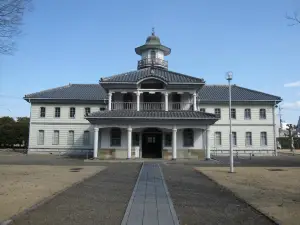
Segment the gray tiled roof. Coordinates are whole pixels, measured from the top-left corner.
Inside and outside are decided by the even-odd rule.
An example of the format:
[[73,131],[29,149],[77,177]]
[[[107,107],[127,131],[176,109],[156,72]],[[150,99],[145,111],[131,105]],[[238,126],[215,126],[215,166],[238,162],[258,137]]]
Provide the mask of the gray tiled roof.
[[204,79],[194,77],[163,69],[158,68],[154,68],[148,67],[150,68],[146,68],[138,70],[120,74],[109,77],[103,78],[100,81],[103,83],[118,83],[127,82],[135,83],[145,78],[150,77],[158,78],[163,80],[168,83],[204,83]]
[[118,110],[114,111],[100,111],[93,113],[92,113],[86,118],[131,118],[138,119],[136,118],[155,119],[207,119],[217,119],[214,114],[200,112],[198,111],[144,111],[124,110]]
[[[90,100],[97,101],[107,99],[107,93],[101,85],[97,84],[72,84],[68,85],[26,95],[25,95],[24,99],[56,99],[60,100],[64,99],[79,100],[84,100],[88,101]],[[233,85],[232,88],[232,101],[281,101],[280,97],[249,89]],[[201,102],[217,102],[228,101],[228,85],[205,85],[200,89],[198,97]]]
[[[283,100],[280,97],[261,92],[234,85],[233,84],[231,89],[232,91],[232,101],[279,101]],[[200,101],[200,102],[211,101],[217,102],[220,101],[228,101],[229,97],[229,86],[227,85],[204,85],[200,90],[198,93],[198,97]]]
[[107,94],[106,92],[102,86],[98,84],[68,84],[70,85],[63,86],[34,93],[26,95],[25,96],[24,98],[27,99],[37,98],[42,99],[62,99],[83,100],[100,100],[107,99]]

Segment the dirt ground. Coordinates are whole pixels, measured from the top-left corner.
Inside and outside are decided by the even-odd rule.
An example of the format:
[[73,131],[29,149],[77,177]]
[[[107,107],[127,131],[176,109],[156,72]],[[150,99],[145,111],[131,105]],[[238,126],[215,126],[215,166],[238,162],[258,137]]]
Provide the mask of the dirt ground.
[[[300,181],[299,176],[300,172],[300,168],[291,168],[283,167],[279,168],[249,167],[236,167],[235,170],[237,172],[232,174],[228,173],[229,168],[221,168],[197,167],[196,169],[200,171],[214,180],[218,183],[230,189],[238,196],[244,199],[253,206],[262,212],[274,218],[282,224],[293,225],[299,224],[300,218]],[[268,169],[281,169],[284,171],[271,171]]]
[[81,167],[71,166],[48,166],[32,165],[28,166],[18,165],[0,165],[0,221],[5,220],[31,206],[37,203],[46,197],[50,196],[70,186],[74,183],[82,180],[99,172],[106,168],[102,166],[85,166]]

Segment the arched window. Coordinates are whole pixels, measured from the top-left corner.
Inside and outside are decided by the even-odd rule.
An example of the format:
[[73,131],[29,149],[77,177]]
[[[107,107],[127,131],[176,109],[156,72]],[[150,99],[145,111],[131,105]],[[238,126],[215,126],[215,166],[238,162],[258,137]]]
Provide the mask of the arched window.
[[119,128],[112,128],[110,134],[110,140],[111,146],[121,146],[121,129]]
[[194,133],[192,129],[184,129],[183,132],[183,143],[184,147],[190,147],[194,146]]
[[156,57],[156,52],[153,50],[151,50],[151,54],[149,55],[151,55],[151,59],[155,59]]

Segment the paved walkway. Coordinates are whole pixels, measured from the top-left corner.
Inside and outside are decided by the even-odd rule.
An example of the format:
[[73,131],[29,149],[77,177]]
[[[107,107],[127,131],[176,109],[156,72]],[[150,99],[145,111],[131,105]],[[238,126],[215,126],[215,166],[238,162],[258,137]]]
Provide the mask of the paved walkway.
[[167,225],[178,225],[179,223],[171,200],[162,174],[160,166],[156,163],[145,163],[142,168],[140,172],[139,177],[136,184],[130,200],[121,225],[156,225],[160,224]]

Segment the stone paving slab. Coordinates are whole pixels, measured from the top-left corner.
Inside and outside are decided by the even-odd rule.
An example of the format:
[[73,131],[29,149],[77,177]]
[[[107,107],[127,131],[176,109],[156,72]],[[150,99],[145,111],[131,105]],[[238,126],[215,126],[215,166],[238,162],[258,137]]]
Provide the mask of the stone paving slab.
[[155,163],[144,163],[142,168],[130,201],[129,202],[127,209],[122,222],[122,225],[157,225],[161,224],[166,225],[179,225],[178,221],[173,205],[172,201],[169,196],[168,192],[159,164]]

